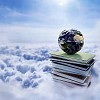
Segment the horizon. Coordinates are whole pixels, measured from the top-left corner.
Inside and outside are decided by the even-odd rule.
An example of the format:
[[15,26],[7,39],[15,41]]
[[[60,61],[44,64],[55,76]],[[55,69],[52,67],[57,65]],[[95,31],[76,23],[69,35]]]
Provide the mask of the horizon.
[[61,31],[62,31],[65,29],[69,29],[73,28],[78,30],[82,32],[82,33],[86,38],[88,33],[95,35],[97,32],[98,36],[100,36],[99,34],[100,28],[99,30],[100,19],[100,15],[99,11],[100,9],[99,5],[100,1],[98,0],[93,0],[91,3],[91,0],[50,0],[52,1],[44,0],[0,0],[0,13],[1,11],[0,18],[0,37],[2,37],[0,41],[2,43],[44,43],[49,42],[47,43],[53,42],[57,42],[57,39]]

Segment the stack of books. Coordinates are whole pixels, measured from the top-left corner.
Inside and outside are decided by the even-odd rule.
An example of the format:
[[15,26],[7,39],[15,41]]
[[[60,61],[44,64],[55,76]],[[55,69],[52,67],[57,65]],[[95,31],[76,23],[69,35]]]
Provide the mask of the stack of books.
[[94,60],[95,55],[88,53],[81,52],[77,52],[77,53],[72,55],[68,55],[68,54],[62,51],[59,51],[55,52],[51,53],[50,61],[51,59],[53,66],[51,74],[52,72],[52,76],[55,81],[59,81],[65,83],[72,84],[80,86],[89,86],[91,77],[91,71],[95,61]]

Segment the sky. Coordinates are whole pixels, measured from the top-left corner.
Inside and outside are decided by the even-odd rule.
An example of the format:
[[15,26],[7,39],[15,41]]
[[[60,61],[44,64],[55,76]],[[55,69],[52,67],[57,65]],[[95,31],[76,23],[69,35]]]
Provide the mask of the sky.
[[100,1],[100,0],[0,0],[0,42],[3,43],[9,43],[7,42],[16,43],[33,43],[52,42],[56,42],[59,35],[61,31],[62,31],[65,29],[69,29],[73,28],[81,31],[85,35],[89,33],[94,34],[98,33],[99,35],[100,28],[99,30],[100,22],[100,15],[99,10],[100,12],[100,5],[99,7]]

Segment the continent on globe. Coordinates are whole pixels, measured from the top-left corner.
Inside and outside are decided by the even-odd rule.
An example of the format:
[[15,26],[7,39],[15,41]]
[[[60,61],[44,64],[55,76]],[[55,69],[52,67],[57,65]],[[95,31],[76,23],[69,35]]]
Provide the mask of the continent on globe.
[[84,42],[84,40],[83,36],[81,32],[74,29],[69,29],[71,30],[65,30],[60,33],[58,40],[59,47],[65,52],[68,54],[74,54],[79,51],[80,51],[83,46]]

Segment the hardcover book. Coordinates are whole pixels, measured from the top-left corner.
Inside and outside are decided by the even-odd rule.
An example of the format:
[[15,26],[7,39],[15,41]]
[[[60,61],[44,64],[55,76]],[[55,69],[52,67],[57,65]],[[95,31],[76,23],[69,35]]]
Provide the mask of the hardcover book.
[[93,71],[90,70],[87,75],[83,74],[81,74],[75,71],[76,72],[72,71],[64,70],[57,68],[52,68],[52,71],[56,71],[60,72],[64,73],[62,72],[66,73],[66,72],[75,74],[80,75],[87,76],[91,76],[91,72]]
[[81,83],[73,81],[70,80],[65,78],[54,75],[52,75],[53,79],[55,82],[59,82],[70,87],[83,86],[84,86],[88,87],[91,82],[90,81],[91,77],[88,77],[84,83]]
[[89,73],[91,70],[93,66],[92,66],[87,70],[80,70],[76,68],[73,68],[69,66],[65,66],[60,64],[53,63],[53,68],[61,70],[65,70],[67,72],[68,71],[69,72],[76,73],[81,75],[85,75],[85,76],[89,75]]
[[88,53],[82,52],[78,52],[72,55],[68,55],[68,54],[62,51],[57,51],[59,52],[55,52],[51,53],[51,55],[52,57],[61,58],[65,60],[70,60],[71,61],[83,63],[87,63],[92,60],[95,56],[96,55]]
[[87,78],[87,76],[84,76],[73,73],[65,72],[53,71],[52,70],[52,74],[55,75],[65,78],[69,79],[76,82],[84,83]]
[[52,61],[55,61],[63,63],[67,63],[77,65],[81,65],[90,66],[92,66],[90,65],[95,63],[95,61],[96,60],[92,59],[87,63],[78,62],[69,60],[64,59],[56,57],[50,57],[51,62]]
[[90,69],[94,64],[94,60],[90,65],[90,66],[78,64],[64,63],[66,62],[54,61],[55,60],[51,61],[56,64],[68,67],[69,65],[69,67],[77,69],[86,71]]

